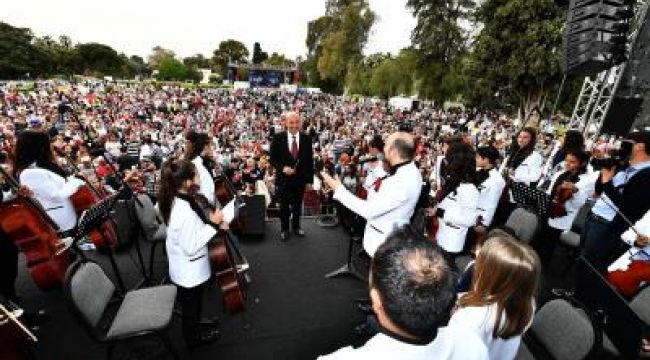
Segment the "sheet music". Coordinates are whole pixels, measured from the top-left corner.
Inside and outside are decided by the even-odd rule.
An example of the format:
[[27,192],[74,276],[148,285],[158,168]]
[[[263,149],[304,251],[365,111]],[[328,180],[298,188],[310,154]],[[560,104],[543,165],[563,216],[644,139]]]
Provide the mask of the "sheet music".
[[234,199],[231,201],[222,208],[222,212],[224,217],[224,220],[229,224],[231,223],[235,216],[235,201]]

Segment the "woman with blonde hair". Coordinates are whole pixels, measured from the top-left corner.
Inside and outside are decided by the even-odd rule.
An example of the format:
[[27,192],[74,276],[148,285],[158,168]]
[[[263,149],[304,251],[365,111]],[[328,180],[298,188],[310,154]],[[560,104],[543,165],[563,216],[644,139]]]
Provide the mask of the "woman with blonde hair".
[[522,335],[532,322],[535,309],[535,296],[539,287],[541,268],[539,258],[531,247],[509,236],[498,236],[487,239],[477,255],[470,291],[460,296],[457,309],[449,321],[449,327],[458,327],[474,332],[481,337],[488,349],[490,359],[514,359],[520,345]]

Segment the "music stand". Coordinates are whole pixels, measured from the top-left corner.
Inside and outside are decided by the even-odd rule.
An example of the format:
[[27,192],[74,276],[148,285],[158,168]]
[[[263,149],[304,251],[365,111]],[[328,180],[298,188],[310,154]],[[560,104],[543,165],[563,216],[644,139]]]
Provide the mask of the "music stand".
[[645,324],[632,309],[628,303],[586,259],[581,256],[578,260],[578,269],[576,289],[576,297],[593,311],[601,315],[604,330],[625,359],[638,359]]
[[350,230],[351,234],[349,238],[349,242],[347,258],[347,262],[337,269],[325,275],[326,278],[332,278],[340,276],[344,276],[348,275],[353,277],[365,283],[367,280],[355,267],[353,261],[354,248],[355,238],[356,237],[354,224]]
[[547,193],[537,188],[529,186],[520,182],[513,182],[511,187],[513,196],[516,203],[522,207],[530,210],[542,218],[544,218],[550,209],[551,199]]
[[[103,199],[81,214],[77,227],[77,232],[74,238],[73,245],[74,250],[83,258],[87,258],[78,247],[77,242],[94,230],[100,227],[105,222],[109,220],[112,209],[116,203],[121,192]],[[126,288],[122,276],[118,269],[113,250],[109,248],[108,254],[110,262],[116,277],[117,281],[122,293],[126,293]],[[104,237],[104,233],[100,231],[101,236]]]

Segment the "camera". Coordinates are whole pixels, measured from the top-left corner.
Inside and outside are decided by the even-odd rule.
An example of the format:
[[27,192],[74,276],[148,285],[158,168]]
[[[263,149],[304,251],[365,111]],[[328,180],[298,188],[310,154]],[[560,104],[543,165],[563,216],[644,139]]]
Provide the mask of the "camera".
[[604,168],[608,169],[616,167],[616,168],[621,169],[626,168],[628,164],[629,158],[631,154],[634,143],[629,140],[625,140],[621,142],[620,147],[612,152],[609,157],[601,158],[596,158],[592,159],[591,164],[595,169],[600,169]]

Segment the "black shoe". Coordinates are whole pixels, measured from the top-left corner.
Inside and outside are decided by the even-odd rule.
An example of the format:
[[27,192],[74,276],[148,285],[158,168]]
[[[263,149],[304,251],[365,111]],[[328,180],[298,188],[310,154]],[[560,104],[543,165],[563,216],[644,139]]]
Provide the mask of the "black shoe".
[[297,228],[293,230],[293,232],[296,236],[300,237],[304,237],[305,236],[305,232],[300,228]]
[[284,242],[288,241],[289,237],[289,235],[288,231],[281,231],[280,236],[280,241]]
[[357,303],[357,310],[358,310],[368,315],[375,315],[372,305],[367,304]]

